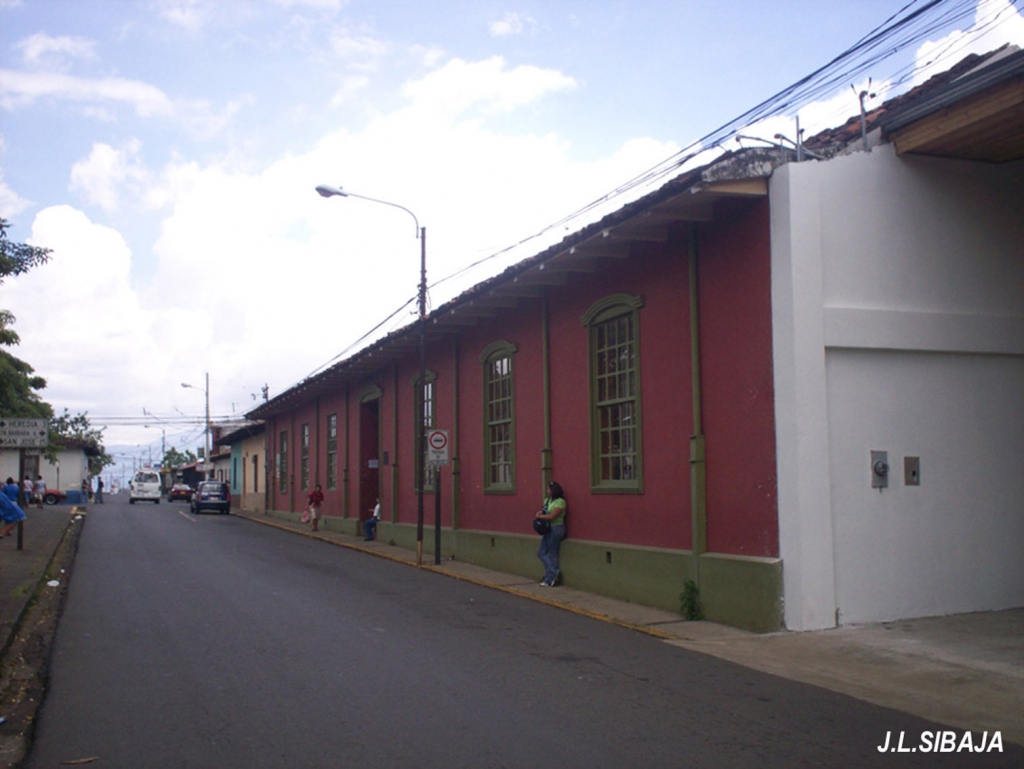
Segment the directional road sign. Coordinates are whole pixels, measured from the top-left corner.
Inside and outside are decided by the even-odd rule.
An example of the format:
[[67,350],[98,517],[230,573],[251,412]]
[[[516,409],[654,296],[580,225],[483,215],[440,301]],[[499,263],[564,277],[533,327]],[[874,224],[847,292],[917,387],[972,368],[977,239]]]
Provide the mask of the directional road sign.
[[0,448],[45,448],[48,444],[48,421],[44,419],[29,419],[0,417]]

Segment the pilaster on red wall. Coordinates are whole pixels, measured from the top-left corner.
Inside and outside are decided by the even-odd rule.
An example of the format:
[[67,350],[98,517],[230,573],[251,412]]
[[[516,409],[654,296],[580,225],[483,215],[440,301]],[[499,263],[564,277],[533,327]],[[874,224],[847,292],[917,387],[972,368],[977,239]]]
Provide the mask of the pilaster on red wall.
[[778,518],[770,286],[770,250],[769,205],[767,199],[718,203],[713,222],[700,226],[699,253],[699,291],[703,418],[706,438],[707,506],[707,544],[709,552],[770,557],[778,556]]

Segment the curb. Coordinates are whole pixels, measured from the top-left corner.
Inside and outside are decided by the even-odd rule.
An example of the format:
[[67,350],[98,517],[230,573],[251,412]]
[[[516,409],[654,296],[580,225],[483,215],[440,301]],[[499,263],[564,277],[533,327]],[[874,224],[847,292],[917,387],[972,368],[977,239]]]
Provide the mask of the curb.
[[86,514],[84,509],[79,510],[78,506],[73,506],[69,512],[69,517],[55,548],[43,568],[42,573],[11,625],[10,632],[0,648],[0,669],[2,669],[5,658],[24,621],[26,615],[30,609],[37,601],[40,594],[42,585],[67,536],[76,515],[83,516],[83,521]]
[[[14,624],[0,656],[0,694],[3,698],[6,719],[0,739],[0,759],[8,766],[20,766],[29,749],[36,718],[46,694],[46,684],[54,638],[67,595],[80,538],[86,516],[74,506],[56,546],[47,562],[35,587]],[[55,578],[53,572],[63,560],[65,568],[57,588],[46,595],[47,582]]]

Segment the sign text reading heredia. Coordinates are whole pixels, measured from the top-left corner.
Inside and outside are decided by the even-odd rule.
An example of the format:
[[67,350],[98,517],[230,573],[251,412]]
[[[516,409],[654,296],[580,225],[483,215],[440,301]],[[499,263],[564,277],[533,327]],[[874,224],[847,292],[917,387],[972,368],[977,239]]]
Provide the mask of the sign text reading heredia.
[[33,419],[0,417],[0,448],[45,448],[48,444],[48,425],[46,419]]

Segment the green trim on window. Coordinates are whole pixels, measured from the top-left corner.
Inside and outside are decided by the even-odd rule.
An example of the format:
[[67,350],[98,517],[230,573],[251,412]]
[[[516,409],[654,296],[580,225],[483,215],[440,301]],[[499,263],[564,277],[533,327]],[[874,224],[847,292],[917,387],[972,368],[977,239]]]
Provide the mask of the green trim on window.
[[337,487],[337,438],[338,434],[337,423],[337,413],[328,415],[327,420],[326,459],[326,485],[328,490],[335,490]]
[[513,342],[497,341],[487,346],[479,357],[483,370],[483,456],[484,490],[485,494],[514,494],[516,490],[516,468],[514,373],[513,357],[518,348]]
[[[413,440],[415,445],[419,436],[418,427],[422,418],[422,428],[425,432],[436,427],[437,389],[436,385],[437,373],[427,368],[425,375],[426,404],[420,402],[419,392],[420,372],[416,372],[411,381],[414,409]],[[424,493],[433,493],[435,489],[435,472],[434,468],[427,466],[424,458],[423,466],[425,477],[423,488]],[[415,462],[415,452],[414,456],[414,490],[418,492],[420,488],[419,464]],[[414,452],[418,450],[425,450],[425,441],[421,441],[421,447],[414,447]],[[426,405],[426,413],[424,416],[424,405]]]
[[633,295],[622,293],[618,293],[604,297],[593,304],[581,318],[582,325],[587,326],[624,313],[630,310],[640,310],[644,305],[645,301],[643,295]]
[[310,442],[311,436],[309,423],[303,423],[301,427],[300,468],[300,490],[304,491],[308,491],[310,487],[310,478],[309,474],[310,466]]
[[383,391],[381,387],[375,384],[371,384],[361,389],[356,401],[360,404],[383,398]]
[[278,455],[277,459],[279,479],[278,481],[279,493],[287,493],[288,489],[288,430],[281,430],[279,436],[278,451]]
[[645,304],[642,296],[624,294],[614,294],[598,300],[581,318],[588,327],[591,454],[591,490],[595,493],[643,493],[643,477],[639,333],[639,310]]

